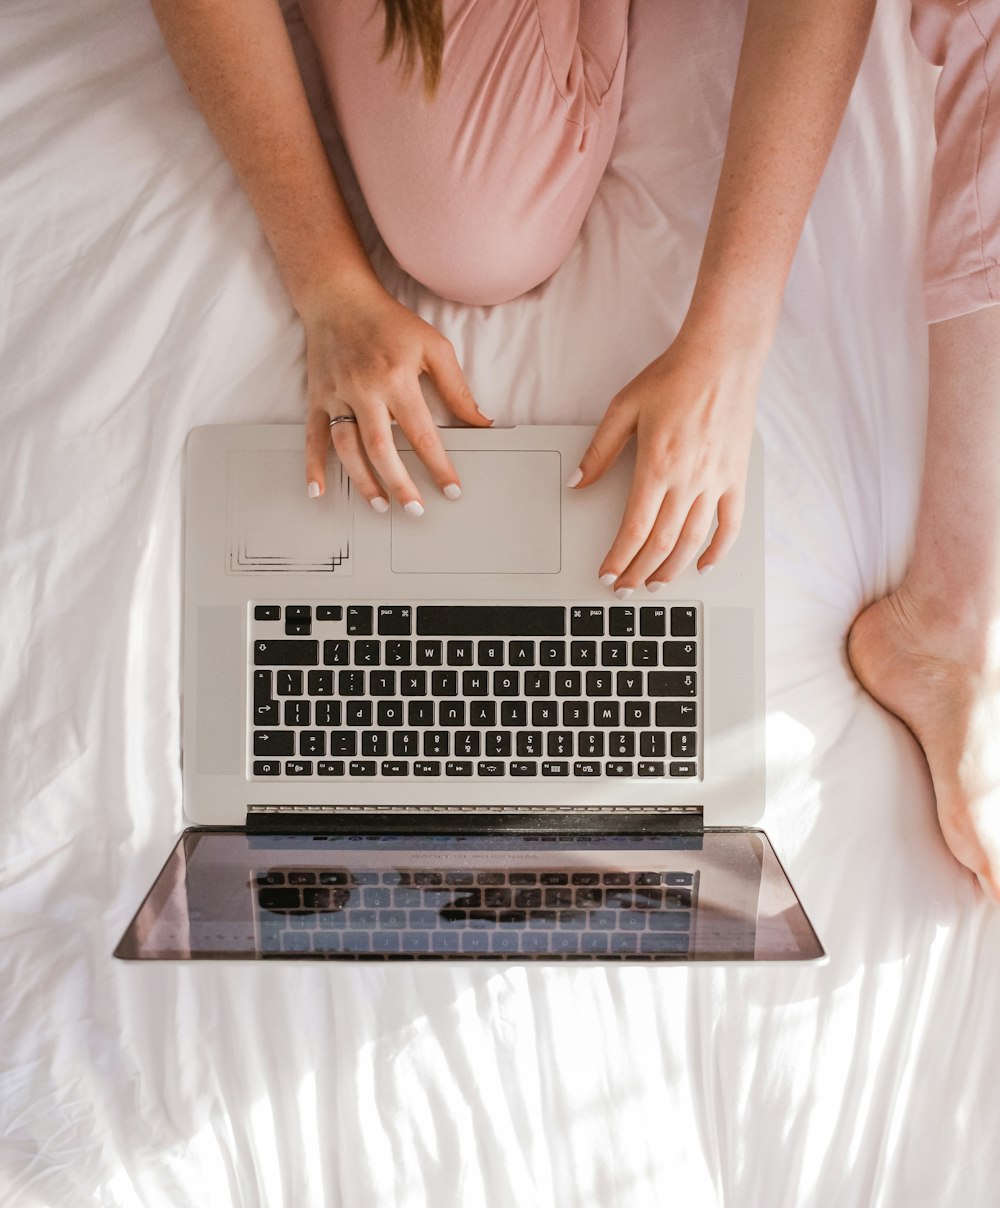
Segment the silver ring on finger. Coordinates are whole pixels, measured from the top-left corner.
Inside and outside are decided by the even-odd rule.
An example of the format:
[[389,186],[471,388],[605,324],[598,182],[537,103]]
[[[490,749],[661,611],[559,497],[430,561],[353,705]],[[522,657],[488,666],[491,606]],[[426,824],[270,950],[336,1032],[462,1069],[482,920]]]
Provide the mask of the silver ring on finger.
[[345,414],[332,417],[329,422],[329,426],[331,430],[339,423],[348,422],[357,424],[357,418],[353,415]]

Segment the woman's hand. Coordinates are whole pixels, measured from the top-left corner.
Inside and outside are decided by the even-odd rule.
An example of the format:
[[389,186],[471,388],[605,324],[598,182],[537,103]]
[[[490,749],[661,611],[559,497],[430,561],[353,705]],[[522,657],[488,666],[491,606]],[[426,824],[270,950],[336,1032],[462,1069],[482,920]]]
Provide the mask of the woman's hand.
[[679,575],[702,546],[718,513],[718,524],[712,540],[698,561],[698,571],[705,573],[723,557],[738,536],[744,507],[746,473],[754,424],[757,386],[764,359],[759,349],[728,349],[690,341],[682,332],[671,346],[636,377],[612,401],[570,484],[582,488],[599,479],[634,433],[637,440],[635,472],[624,516],[614,543],[600,564],[599,580],[614,585],[616,596],[627,597],[643,582],[653,592]]
[[[306,441],[306,476],[311,497],[324,493],[326,460],[330,441],[355,487],[376,511],[387,511],[391,492],[411,516],[424,512],[419,492],[395,448],[390,424],[396,420],[439,487],[449,499],[461,494],[460,480],[445,450],[419,386],[420,373],[428,373],[446,406],[461,420],[480,427],[491,423],[474,401],[449,340],[389,295],[374,279],[362,279],[347,288],[342,284],[319,304],[306,308],[303,315],[307,344],[308,409]],[[329,426],[331,417],[353,415],[358,422]]]

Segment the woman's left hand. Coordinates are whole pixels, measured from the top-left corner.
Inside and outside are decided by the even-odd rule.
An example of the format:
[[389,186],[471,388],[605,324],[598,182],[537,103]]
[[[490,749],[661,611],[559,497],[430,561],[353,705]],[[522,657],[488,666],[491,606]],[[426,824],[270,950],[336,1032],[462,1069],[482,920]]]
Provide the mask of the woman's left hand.
[[755,417],[757,388],[764,358],[759,348],[736,350],[690,340],[682,331],[672,345],[615,396],[580,463],[581,478],[567,483],[582,489],[600,478],[634,433],[637,441],[635,471],[626,509],[617,535],[598,572],[601,582],[614,585],[615,594],[624,599],[643,582],[653,592],[679,575],[702,546],[717,515],[719,520],[712,540],[697,562],[703,574],[722,558],[738,537],[743,515],[746,475]]

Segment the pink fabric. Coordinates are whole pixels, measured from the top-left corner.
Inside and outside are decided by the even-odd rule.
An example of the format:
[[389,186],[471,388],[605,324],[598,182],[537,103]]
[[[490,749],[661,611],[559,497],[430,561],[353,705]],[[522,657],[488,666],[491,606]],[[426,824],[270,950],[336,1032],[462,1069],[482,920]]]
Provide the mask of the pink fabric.
[[610,156],[620,110],[626,56],[628,0],[444,0],[445,38],[441,87],[432,102],[424,100],[421,59],[409,84],[403,82],[396,52],[380,63],[383,32],[382,5],[358,1],[300,0],[323,65],[337,121],[372,216],[389,249],[404,269],[438,294],[460,302],[488,305],[517,297],[549,277],[569,254]]
[[933,169],[925,268],[925,292],[928,321],[937,322],[1000,303],[1000,0],[913,0],[911,31],[924,57],[942,68],[935,99],[935,123],[938,146]]

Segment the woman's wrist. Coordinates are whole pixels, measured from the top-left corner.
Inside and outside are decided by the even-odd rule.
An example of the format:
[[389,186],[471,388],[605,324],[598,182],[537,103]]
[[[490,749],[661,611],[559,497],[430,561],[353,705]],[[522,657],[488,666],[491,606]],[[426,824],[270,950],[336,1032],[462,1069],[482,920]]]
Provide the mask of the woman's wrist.
[[725,284],[703,285],[700,281],[696,287],[677,338],[691,344],[720,353],[738,353],[752,362],[758,362],[762,368],[772,345],[780,308],[780,292]]
[[343,308],[362,303],[373,296],[386,293],[384,288],[368,261],[358,264],[340,266],[318,281],[311,281],[291,290],[293,306],[305,325],[327,318],[332,313],[342,312]]

